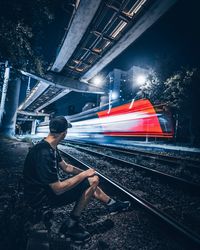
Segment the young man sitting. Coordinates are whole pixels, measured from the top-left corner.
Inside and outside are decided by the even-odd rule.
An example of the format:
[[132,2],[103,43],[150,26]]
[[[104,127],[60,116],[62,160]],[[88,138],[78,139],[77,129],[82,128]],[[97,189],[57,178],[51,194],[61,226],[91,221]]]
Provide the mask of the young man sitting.
[[[47,137],[31,148],[27,156],[25,161],[23,174],[24,176],[24,193],[26,202],[32,207],[35,208],[45,205],[56,207],[62,206],[71,203],[75,201],[75,205],[70,215],[70,217],[63,225],[61,229],[67,231],[65,232],[75,240],[82,241],[87,240],[91,235],[80,225],[79,220],[81,213],[88,203],[92,196],[105,204],[108,210],[108,212],[112,214],[129,209],[130,201],[117,201],[111,198],[98,186],[99,182],[99,178],[96,174],[94,169],[91,168],[85,171],[65,162],[61,157],[57,148],[60,141],[64,139],[67,133],[67,129],[71,127],[71,125],[63,116],[59,116],[52,119],[49,124],[49,129],[50,131]],[[59,168],[68,173],[73,174],[73,176],[61,181]]]

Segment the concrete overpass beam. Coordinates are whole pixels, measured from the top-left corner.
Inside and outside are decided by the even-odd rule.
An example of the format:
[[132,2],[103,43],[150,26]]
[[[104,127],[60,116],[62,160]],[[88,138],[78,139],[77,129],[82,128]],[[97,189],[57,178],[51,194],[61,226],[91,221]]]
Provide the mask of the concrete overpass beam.
[[85,1],[80,1],[76,12],[74,16],[69,30],[61,48],[55,61],[51,69],[52,71],[59,72],[61,71],[72,55],[82,38],[87,29],[95,14],[101,2],[101,0],[97,0],[93,1],[89,0],[83,0]]
[[26,72],[21,70],[20,72],[22,73],[22,74],[42,82],[53,86],[57,86],[63,88],[63,89],[67,88],[73,91],[80,92],[92,93],[101,94],[105,94],[103,93],[107,90],[106,89],[97,87],[91,84],[82,82],[78,80],[71,79],[67,77],[51,72],[50,72],[43,77],[41,77],[37,75]]
[[133,26],[116,44],[89,70],[83,76],[80,80],[86,82],[92,78],[98,73],[115,58],[130,45],[152,25],[178,0],[172,0],[164,1],[156,0],[149,9]]

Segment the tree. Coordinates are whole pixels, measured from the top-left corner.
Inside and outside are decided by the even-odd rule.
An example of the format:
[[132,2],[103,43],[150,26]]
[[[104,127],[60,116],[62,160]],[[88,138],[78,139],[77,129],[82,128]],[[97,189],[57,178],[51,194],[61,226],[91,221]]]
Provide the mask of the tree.
[[172,109],[175,116],[179,123],[179,131],[177,131],[179,140],[188,140],[189,138],[191,144],[198,144],[200,141],[200,137],[199,133],[200,127],[200,123],[198,113],[198,109],[200,102],[199,95],[200,97],[200,87],[199,83],[200,79],[200,69],[198,68],[188,69],[184,68],[179,71],[175,73],[164,82],[165,89],[164,91],[163,100],[168,103],[168,104]]
[[175,134],[177,141],[182,141],[189,142],[193,145],[196,144],[200,144],[200,119],[198,114],[199,112],[198,108],[200,107],[200,68],[186,69],[188,68],[180,68],[182,69],[174,73],[164,81],[161,81],[154,70],[150,70],[150,72],[144,85],[141,86],[139,91],[137,92],[137,96],[141,98],[147,98],[154,104],[166,104],[171,111],[174,118]]
[[0,17],[0,40],[1,60],[8,60],[10,64],[15,68],[26,70],[31,70],[41,74],[44,72],[45,66],[45,62],[41,52],[41,48],[38,44],[37,41],[43,38],[45,27],[48,24],[53,21],[54,17],[53,7],[56,1],[46,0],[25,1],[23,0],[13,1],[5,0],[1,0]]
[[153,103],[156,104],[161,102],[162,98],[161,99],[164,88],[164,86],[163,82],[161,82],[156,73],[152,68],[151,70],[150,68],[149,73],[145,82],[141,87],[140,85],[140,89],[137,93],[137,95],[138,97],[147,98]]
[[[49,24],[56,22],[55,17],[60,17],[60,13],[66,16],[66,5],[70,4],[73,5],[73,0],[36,0],[32,1],[20,0],[1,0],[0,15],[0,62],[8,61],[10,66],[12,67],[8,87],[13,81],[20,85],[19,73],[18,69],[38,74],[43,76],[52,59],[49,55],[52,51],[48,51],[48,56],[44,53],[46,46],[47,40],[45,40],[49,29]],[[4,134],[6,126],[11,128],[7,134],[14,134],[15,121],[14,114],[18,106],[17,101],[13,101],[14,95],[7,97],[7,102],[4,110],[0,114],[4,114],[3,119],[5,122],[11,113],[10,110],[13,109],[13,114],[9,120],[8,118],[6,123],[2,123],[1,128]],[[67,13],[68,15],[66,19],[68,22],[73,12]],[[6,105],[9,107],[5,116]],[[65,32],[63,28],[62,37]],[[12,127],[10,124],[12,118]]]

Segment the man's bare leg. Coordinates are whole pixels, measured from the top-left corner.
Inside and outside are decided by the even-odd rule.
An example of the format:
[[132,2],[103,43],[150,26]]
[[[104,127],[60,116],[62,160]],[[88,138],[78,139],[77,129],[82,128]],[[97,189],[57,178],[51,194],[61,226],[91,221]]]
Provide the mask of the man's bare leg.
[[[110,206],[111,205],[116,201],[114,200],[103,191],[98,185],[99,181],[97,176],[95,176],[88,178],[88,179],[91,185],[83,194],[81,198],[77,204],[76,204],[72,213],[75,216],[80,217],[81,213],[88,203],[90,199],[92,196],[98,200]],[[118,211],[120,206],[121,211],[129,207],[130,206],[130,202],[128,201],[123,201],[125,202],[118,201]]]
[[99,182],[99,180],[98,176],[92,176],[94,177],[89,177],[88,180],[90,184],[90,187],[84,191],[79,201],[77,201],[72,212],[71,213],[70,218],[66,221],[63,224],[60,229],[60,232],[63,233],[67,232],[74,240],[81,241],[81,242],[86,240],[90,238],[90,233],[85,230],[82,226],[80,228],[79,219],[83,210],[87,205],[91,197],[93,197]]
[[91,186],[86,190],[85,190],[80,199],[75,205],[73,210],[72,212],[73,216],[78,217],[80,217],[81,213],[87,205],[88,204],[91,197],[93,197],[99,182],[99,180],[98,176],[96,176],[88,178],[88,180]]
[[94,193],[94,197],[99,200],[106,204],[108,203],[111,198],[109,197],[111,196],[109,196],[104,192],[103,191],[101,188],[97,187]]

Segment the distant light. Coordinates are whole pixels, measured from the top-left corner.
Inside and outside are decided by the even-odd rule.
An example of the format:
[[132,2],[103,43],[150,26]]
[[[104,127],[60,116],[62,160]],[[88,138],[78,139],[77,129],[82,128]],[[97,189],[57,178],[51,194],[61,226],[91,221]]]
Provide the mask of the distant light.
[[112,100],[119,98],[118,97],[118,96],[117,92],[112,92]]
[[139,75],[136,79],[137,84],[140,85],[144,84],[146,81],[146,76],[144,75]]
[[92,81],[96,86],[98,86],[102,84],[103,82],[103,78],[100,76],[95,76]]

